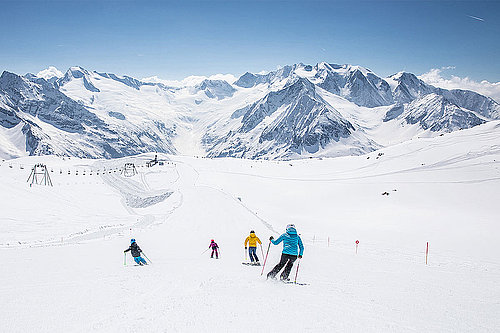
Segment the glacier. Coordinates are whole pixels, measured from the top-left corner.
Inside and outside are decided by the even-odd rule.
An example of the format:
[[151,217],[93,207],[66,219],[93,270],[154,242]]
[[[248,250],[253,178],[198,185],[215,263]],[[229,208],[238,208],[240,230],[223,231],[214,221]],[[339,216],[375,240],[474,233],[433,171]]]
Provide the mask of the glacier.
[[475,92],[460,89],[448,90],[429,85],[412,73],[400,72],[385,78],[364,67],[346,64],[341,65],[322,62],[315,65],[299,64],[288,65],[266,74],[245,73],[232,82],[224,81],[222,74],[216,78],[183,80],[184,84],[170,85],[160,80],[141,79],[88,70],[78,66],[69,68],[64,74],[53,67],[35,74],[20,75],[5,71],[0,78],[0,135],[5,143],[0,148],[0,157],[11,158],[26,155],[44,155],[73,156],[89,158],[114,158],[149,152],[176,154],[194,154],[209,157],[236,157],[254,159],[297,159],[311,157],[359,155],[418,137],[430,137],[473,127],[500,118],[500,105],[492,99]]

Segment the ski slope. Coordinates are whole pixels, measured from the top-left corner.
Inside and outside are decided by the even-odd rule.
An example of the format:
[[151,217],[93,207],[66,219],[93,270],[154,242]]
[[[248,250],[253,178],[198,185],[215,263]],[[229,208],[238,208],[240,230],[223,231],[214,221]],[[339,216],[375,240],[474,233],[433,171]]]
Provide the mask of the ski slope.
[[[341,331],[366,332],[495,332],[500,326],[500,278],[498,204],[500,197],[500,125],[498,121],[435,138],[416,139],[362,156],[277,162],[159,155],[166,163],[149,168],[144,166],[154,153],[113,160],[64,159],[57,157],[25,157],[0,162],[1,251],[4,265],[0,279],[3,306],[0,324],[4,332],[197,332],[201,331],[312,332]],[[290,285],[264,280],[260,268],[242,265],[244,258],[243,242],[251,229],[260,237],[266,250],[269,236],[281,233],[289,222],[295,224],[306,245],[297,280],[308,285]],[[47,163],[54,187],[30,186],[25,182],[34,163]],[[125,267],[123,252],[133,236],[154,264],[144,267],[134,266],[129,254]],[[278,262],[282,246],[271,246],[266,273]],[[220,260],[211,259],[206,250],[213,237],[222,250]],[[127,161],[135,164],[139,174],[125,178],[119,171]],[[429,241],[429,262],[425,264],[425,243]],[[361,241],[356,255],[355,240]]]

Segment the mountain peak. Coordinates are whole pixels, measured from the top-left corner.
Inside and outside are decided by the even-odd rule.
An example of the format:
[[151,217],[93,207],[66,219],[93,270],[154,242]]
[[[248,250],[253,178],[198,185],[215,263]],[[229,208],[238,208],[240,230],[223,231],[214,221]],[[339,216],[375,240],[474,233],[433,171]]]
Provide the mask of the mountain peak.
[[20,76],[16,74],[8,71],[3,71],[1,77],[0,75],[0,79],[7,79],[13,77],[11,78],[18,77]]
[[211,98],[215,98],[219,100],[223,99],[227,97],[232,97],[236,89],[233,88],[228,82],[224,80],[205,79],[194,87],[195,91],[204,91],[207,97]]
[[53,66],[49,66],[49,67],[43,70],[39,71],[36,75],[36,77],[41,78],[42,78],[48,81],[52,79],[58,79],[63,77],[65,75],[55,67]]
[[89,71],[88,71],[82,67],[78,66],[71,66],[67,71],[65,75],[70,75],[74,77],[75,78],[80,78],[84,76],[84,75],[88,75],[90,74]]
[[401,71],[397,73],[389,76],[389,78],[390,78],[396,81],[408,80],[409,79],[414,80],[418,80],[417,76],[411,73],[403,71]]
[[56,85],[62,86],[67,83],[75,79],[82,79],[83,81],[84,87],[88,90],[92,92],[100,92],[100,90],[93,85],[90,78],[91,77],[91,73],[85,69],[79,66],[74,66],[69,68],[63,77],[57,80]]
[[7,88],[11,88],[15,87],[18,89],[27,81],[20,76],[14,73],[6,71],[4,71],[0,77],[0,88],[4,89]]

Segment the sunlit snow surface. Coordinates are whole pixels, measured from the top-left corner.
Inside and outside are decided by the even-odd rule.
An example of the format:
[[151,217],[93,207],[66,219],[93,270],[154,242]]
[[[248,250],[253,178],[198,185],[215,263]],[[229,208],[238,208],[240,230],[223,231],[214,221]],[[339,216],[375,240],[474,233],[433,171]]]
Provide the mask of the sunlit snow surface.
[[[416,139],[362,156],[280,162],[201,158],[159,155],[165,164],[148,168],[144,166],[152,154],[113,160],[62,159],[58,157],[25,157],[0,163],[1,234],[2,273],[0,277],[2,300],[1,330],[7,332],[198,332],[202,331],[235,332],[250,330],[257,332],[333,332],[344,331],[367,332],[494,332],[500,327],[500,279],[498,203],[500,199],[500,123],[496,121],[439,137]],[[286,285],[265,280],[259,267],[244,266],[243,241],[252,228],[262,240],[266,251],[269,235],[277,236],[288,223],[294,223],[306,244],[297,279],[308,286]],[[124,267],[123,252],[133,236],[154,264],[146,267],[133,266],[129,255]],[[30,186],[26,181],[34,163],[47,163],[54,187]],[[206,250],[212,238],[221,247],[221,260],[210,259]],[[272,245],[265,273],[278,261],[282,247]],[[135,163],[139,174],[126,178],[119,172],[126,162]],[[429,264],[425,265],[425,243],[429,241]],[[356,255],[355,240],[361,241]]]

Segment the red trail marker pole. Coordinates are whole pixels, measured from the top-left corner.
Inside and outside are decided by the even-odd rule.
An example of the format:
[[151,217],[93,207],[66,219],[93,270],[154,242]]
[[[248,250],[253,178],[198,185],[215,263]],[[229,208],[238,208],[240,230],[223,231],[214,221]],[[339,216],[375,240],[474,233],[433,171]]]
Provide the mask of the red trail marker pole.
[[271,241],[269,241],[269,243],[265,258],[263,265],[262,271],[261,273],[261,277],[263,274],[266,263],[270,247],[271,243]]
[[359,240],[356,240],[355,245],[356,243],[356,255],[358,251]]
[[428,263],[428,256],[429,248],[429,244],[427,241],[426,248],[426,266]]

